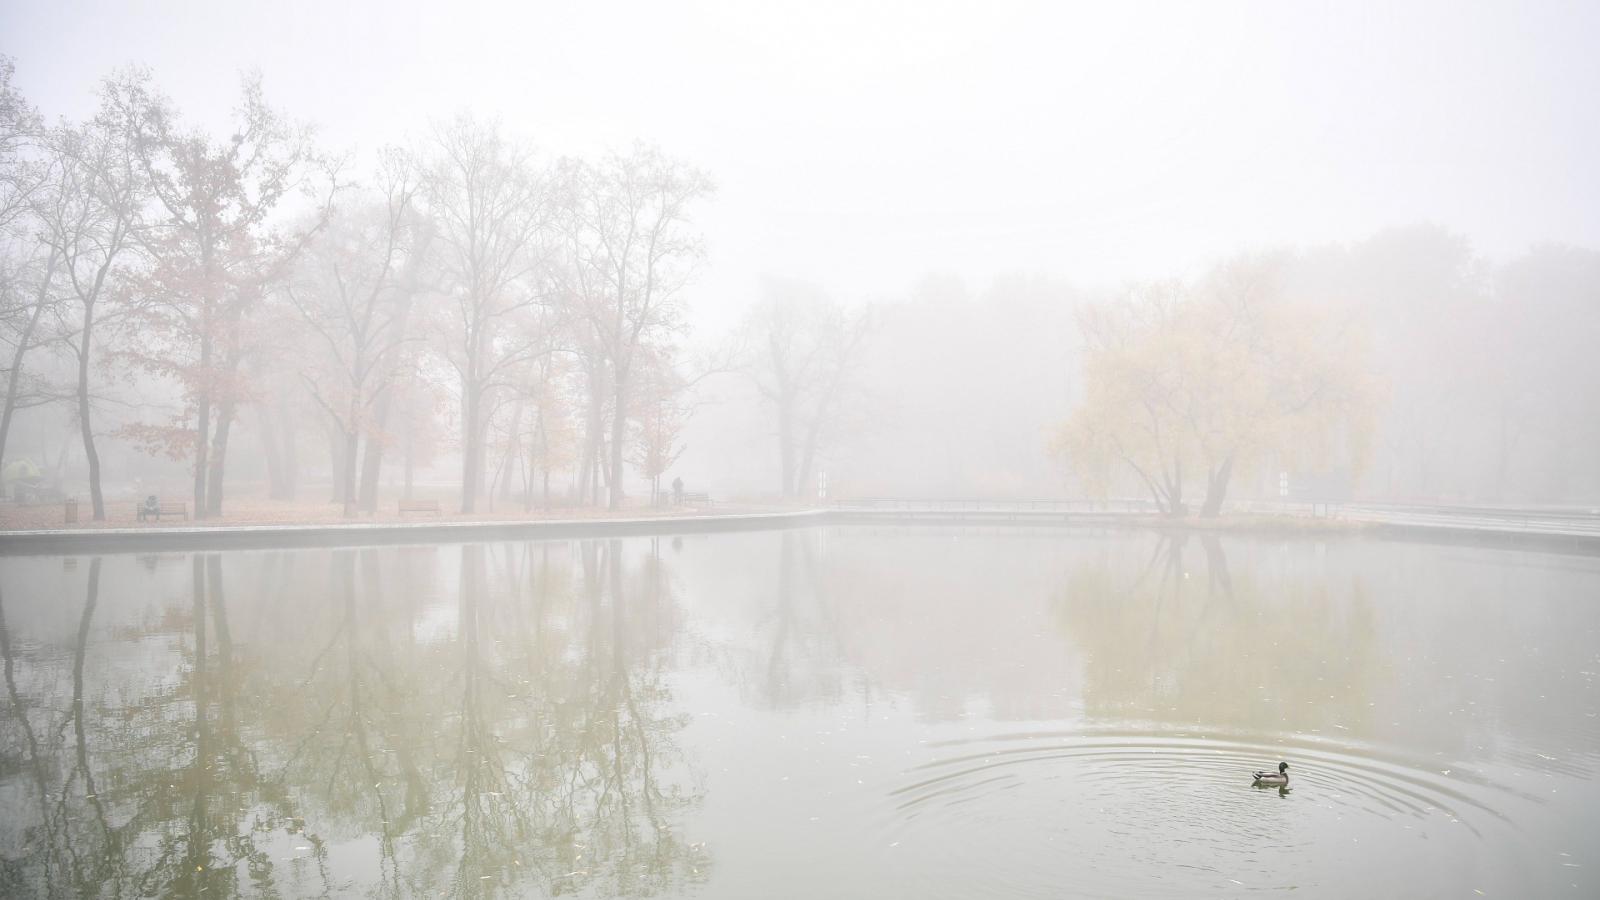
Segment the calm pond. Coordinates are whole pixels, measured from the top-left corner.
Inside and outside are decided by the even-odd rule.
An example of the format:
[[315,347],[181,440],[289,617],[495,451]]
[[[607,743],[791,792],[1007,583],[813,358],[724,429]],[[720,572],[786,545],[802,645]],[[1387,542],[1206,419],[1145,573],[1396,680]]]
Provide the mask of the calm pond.
[[[337,549],[0,558],[4,698],[0,698],[0,896],[363,897],[495,896],[898,897],[1223,896],[1293,891],[1295,896],[1596,896],[1600,882],[1600,557],[1357,539],[1169,538],[1141,531],[987,531],[840,526],[744,534]],[[1290,763],[1287,790],[1252,788],[1250,772]]]

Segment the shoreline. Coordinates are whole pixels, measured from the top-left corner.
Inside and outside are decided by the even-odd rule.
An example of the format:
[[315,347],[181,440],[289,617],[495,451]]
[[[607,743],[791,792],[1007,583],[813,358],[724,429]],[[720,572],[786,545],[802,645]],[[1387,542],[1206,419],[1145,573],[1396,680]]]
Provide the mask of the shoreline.
[[603,516],[539,519],[478,519],[465,521],[292,523],[0,530],[0,556],[361,546],[391,544],[458,543],[482,540],[554,540],[770,530],[831,525],[875,524],[911,527],[1112,527],[1142,529],[1170,535],[1199,536],[1243,535],[1280,538],[1381,538],[1600,554],[1600,534],[1518,528],[1497,528],[1441,522],[1419,523],[1250,514],[1212,519],[1174,520],[1151,514],[996,510],[977,512],[854,509],[847,507],[660,515]]
[[226,525],[177,527],[46,529],[0,532],[0,556],[47,555],[66,553],[369,546],[383,544],[462,543],[479,540],[599,538],[781,529],[821,524],[827,510],[797,510],[710,514],[515,520],[491,519],[464,521]]

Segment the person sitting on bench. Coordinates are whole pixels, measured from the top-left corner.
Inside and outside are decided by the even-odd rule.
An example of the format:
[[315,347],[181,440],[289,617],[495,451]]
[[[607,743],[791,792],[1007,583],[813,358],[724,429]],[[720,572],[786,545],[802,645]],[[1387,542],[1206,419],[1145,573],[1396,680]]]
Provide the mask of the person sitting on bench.
[[160,517],[160,505],[157,495],[148,495],[137,510],[137,519],[141,522],[153,518],[159,521]]

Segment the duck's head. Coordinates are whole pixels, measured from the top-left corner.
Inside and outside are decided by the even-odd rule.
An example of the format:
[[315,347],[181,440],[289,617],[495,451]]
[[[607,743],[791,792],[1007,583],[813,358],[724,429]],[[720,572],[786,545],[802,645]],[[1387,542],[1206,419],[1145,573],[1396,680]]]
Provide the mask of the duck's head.
[[1289,768],[1287,762],[1281,762],[1278,768],[1279,774],[1285,774]]

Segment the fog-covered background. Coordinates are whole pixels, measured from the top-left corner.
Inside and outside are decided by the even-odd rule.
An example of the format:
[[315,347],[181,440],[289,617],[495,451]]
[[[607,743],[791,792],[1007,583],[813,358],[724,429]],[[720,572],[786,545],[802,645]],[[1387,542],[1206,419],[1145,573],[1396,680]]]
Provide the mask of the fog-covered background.
[[13,409],[3,454],[9,483],[28,478],[90,501],[92,443],[108,508],[154,492],[224,513],[219,497],[380,509],[413,492],[470,508],[639,502],[675,478],[718,499],[832,496],[1149,497],[1173,514],[1282,493],[1280,472],[1309,494],[1414,502],[1593,504],[1600,500],[1600,213],[1600,127],[1592,113],[1600,12],[1586,4],[897,4],[407,4],[8,4],[0,13],[0,51],[8,56],[4,348]]

